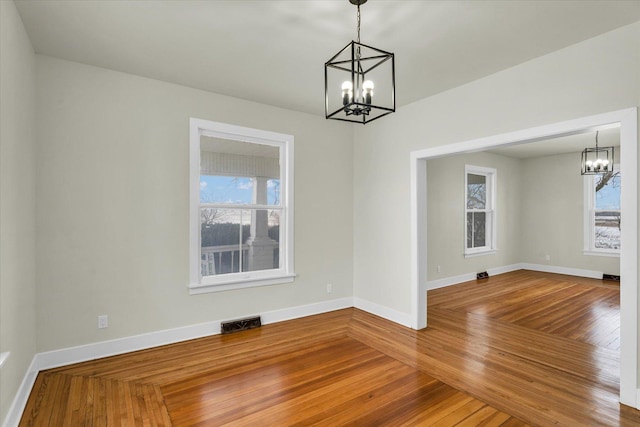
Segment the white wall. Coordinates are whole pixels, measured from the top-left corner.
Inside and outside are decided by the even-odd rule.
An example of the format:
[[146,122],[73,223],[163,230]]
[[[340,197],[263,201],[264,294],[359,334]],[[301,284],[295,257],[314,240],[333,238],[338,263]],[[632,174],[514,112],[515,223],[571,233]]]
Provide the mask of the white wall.
[[[299,113],[135,76],[37,55],[38,170],[37,195],[41,207],[37,214],[38,298],[38,352],[229,318],[352,296],[352,287],[352,161],[352,126]],[[290,134],[295,136],[295,269],[298,276],[292,284],[188,296],[188,150],[190,117]],[[109,328],[97,330],[97,315],[109,314]],[[333,294],[326,294],[326,283],[333,284]]]
[[[427,276],[430,281],[484,271],[493,268],[507,266],[520,262],[520,251],[521,231],[520,227],[521,177],[520,173],[521,161],[510,157],[484,152],[431,159],[427,161],[427,233],[428,237],[427,248],[428,257]],[[496,193],[497,237],[497,251],[493,254],[464,258],[466,217],[464,212],[465,180],[465,165],[469,165],[493,168],[497,171]],[[441,271],[437,272],[437,266],[441,266]]]
[[13,2],[0,1],[0,215],[0,352],[10,352],[10,356],[0,370],[0,422],[5,418],[18,388],[36,351],[35,218],[36,203],[35,192],[35,121],[35,57],[29,40]]
[[[584,178],[580,173],[581,157],[580,152],[528,159],[522,162],[523,189],[522,208],[522,229],[521,262],[597,271],[616,275],[620,275],[620,258],[614,257],[583,255],[584,243],[583,219],[584,211]],[[545,260],[545,255],[550,255],[550,260]]]
[[[640,105],[640,22],[631,25],[569,47],[468,84],[414,103],[379,121],[356,129],[354,150],[354,296],[404,313],[411,313],[410,208],[410,151],[489,136]],[[407,89],[399,81],[398,98]]]

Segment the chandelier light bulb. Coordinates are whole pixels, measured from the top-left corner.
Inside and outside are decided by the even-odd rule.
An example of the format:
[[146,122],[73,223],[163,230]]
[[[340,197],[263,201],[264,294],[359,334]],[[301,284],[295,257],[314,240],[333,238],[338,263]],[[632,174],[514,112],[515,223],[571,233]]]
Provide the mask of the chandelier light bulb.
[[594,164],[596,171],[601,171],[603,168],[603,163],[602,159],[599,158],[598,157],[594,163]]
[[370,80],[365,80],[362,85],[362,88],[364,100],[365,104],[371,105],[372,100],[373,91],[374,87],[374,83]]
[[351,81],[344,81],[341,88],[342,90],[342,95],[343,105],[346,105],[350,103],[353,95],[353,85]]

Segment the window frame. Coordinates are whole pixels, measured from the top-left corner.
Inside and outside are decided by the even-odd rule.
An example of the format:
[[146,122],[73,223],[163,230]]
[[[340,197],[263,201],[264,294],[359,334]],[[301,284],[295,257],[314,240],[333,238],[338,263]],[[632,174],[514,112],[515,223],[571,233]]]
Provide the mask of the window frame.
[[[610,257],[620,257],[620,249],[595,248],[595,214],[596,210],[595,205],[595,179],[597,175],[584,175],[583,185],[584,191],[583,218],[583,255]],[[613,171],[620,171],[619,163],[613,164]],[[620,213],[623,211],[620,208]]]
[[[293,181],[294,137],[290,135],[194,118],[190,118],[189,193],[190,197],[189,218],[189,269],[190,275],[188,288],[190,295],[293,282],[295,277],[294,268],[294,242]],[[201,272],[201,259],[200,178],[201,136],[220,138],[228,140],[274,146],[280,149],[280,207],[281,211],[280,238],[280,267],[276,269],[232,273],[202,277]],[[230,205],[230,208],[238,206]]]
[[[497,252],[497,210],[496,206],[497,196],[497,170],[493,168],[470,165],[465,165],[464,190],[464,241],[463,245],[465,258],[493,254]],[[480,247],[470,248],[467,247],[468,235],[467,217],[469,212],[485,212],[488,218],[485,225],[485,245]],[[470,174],[486,176],[487,192],[485,209],[467,209],[468,191],[468,177]]]

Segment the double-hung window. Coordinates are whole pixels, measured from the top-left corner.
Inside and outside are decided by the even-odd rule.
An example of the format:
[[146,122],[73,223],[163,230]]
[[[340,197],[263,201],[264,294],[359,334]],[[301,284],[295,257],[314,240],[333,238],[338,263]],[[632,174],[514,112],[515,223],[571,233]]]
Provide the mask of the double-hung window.
[[618,165],[614,165],[613,171],[603,174],[585,175],[585,188],[584,241],[584,253],[588,255],[613,256],[619,256],[620,252],[621,220],[620,195],[621,185],[621,176]]
[[190,120],[190,293],[199,293],[289,282],[293,281],[293,136],[196,119]]
[[496,214],[495,210],[496,190],[496,169],[466,165],[465,170],[465,256],[473,256],[494,253],[496,246]]

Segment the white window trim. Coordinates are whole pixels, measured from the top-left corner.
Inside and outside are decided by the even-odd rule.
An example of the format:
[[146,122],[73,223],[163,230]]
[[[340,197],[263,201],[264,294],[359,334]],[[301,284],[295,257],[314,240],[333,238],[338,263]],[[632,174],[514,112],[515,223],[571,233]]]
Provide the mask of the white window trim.
[[[465,165],[464,192],[464,240],[463,245],[465,258],[495,254],[497,251],[497,197],[497,170],[493,168],[483,167],[471,165]],[[487,177],[488,190],[487,201],[490,205],[488,209],[485,209],[490,219],[486,225],[491,228],[486,234],[490,239],[489,245],[473,248],[467,248],[467,191],[468,187],[467,182],[469,174],[483,175]]]
[[[595,189],[594,184],[595,182],[594,175],[584,175],[583,180],[584,197],[583,220],[583,254],[590,256],[615,257],[620,258],[620,250],[612,249],[595,248],[595,227],[592,226],[595,220],[595,205],[594,201]],[[618,164],[613,165],[614,170],[621,170]]]
[[[190,188],[189,253],[189,263],[190,279],[188,287],[191,295],[292,282],[295,278],[294,267],[294,242],[293,233],[294,227],[293,204],[293,150],[294,136],[193,118],[190,118],[190,173],[189,184]],[[281,187],[280,194],[284,227],[280,227],[280,255],[281,265],[279,269],[226,274],[218,276],[201,277],[200,241],[201,237],[200,214],[200,136],[206,136],[275,146],[280,148]]]

